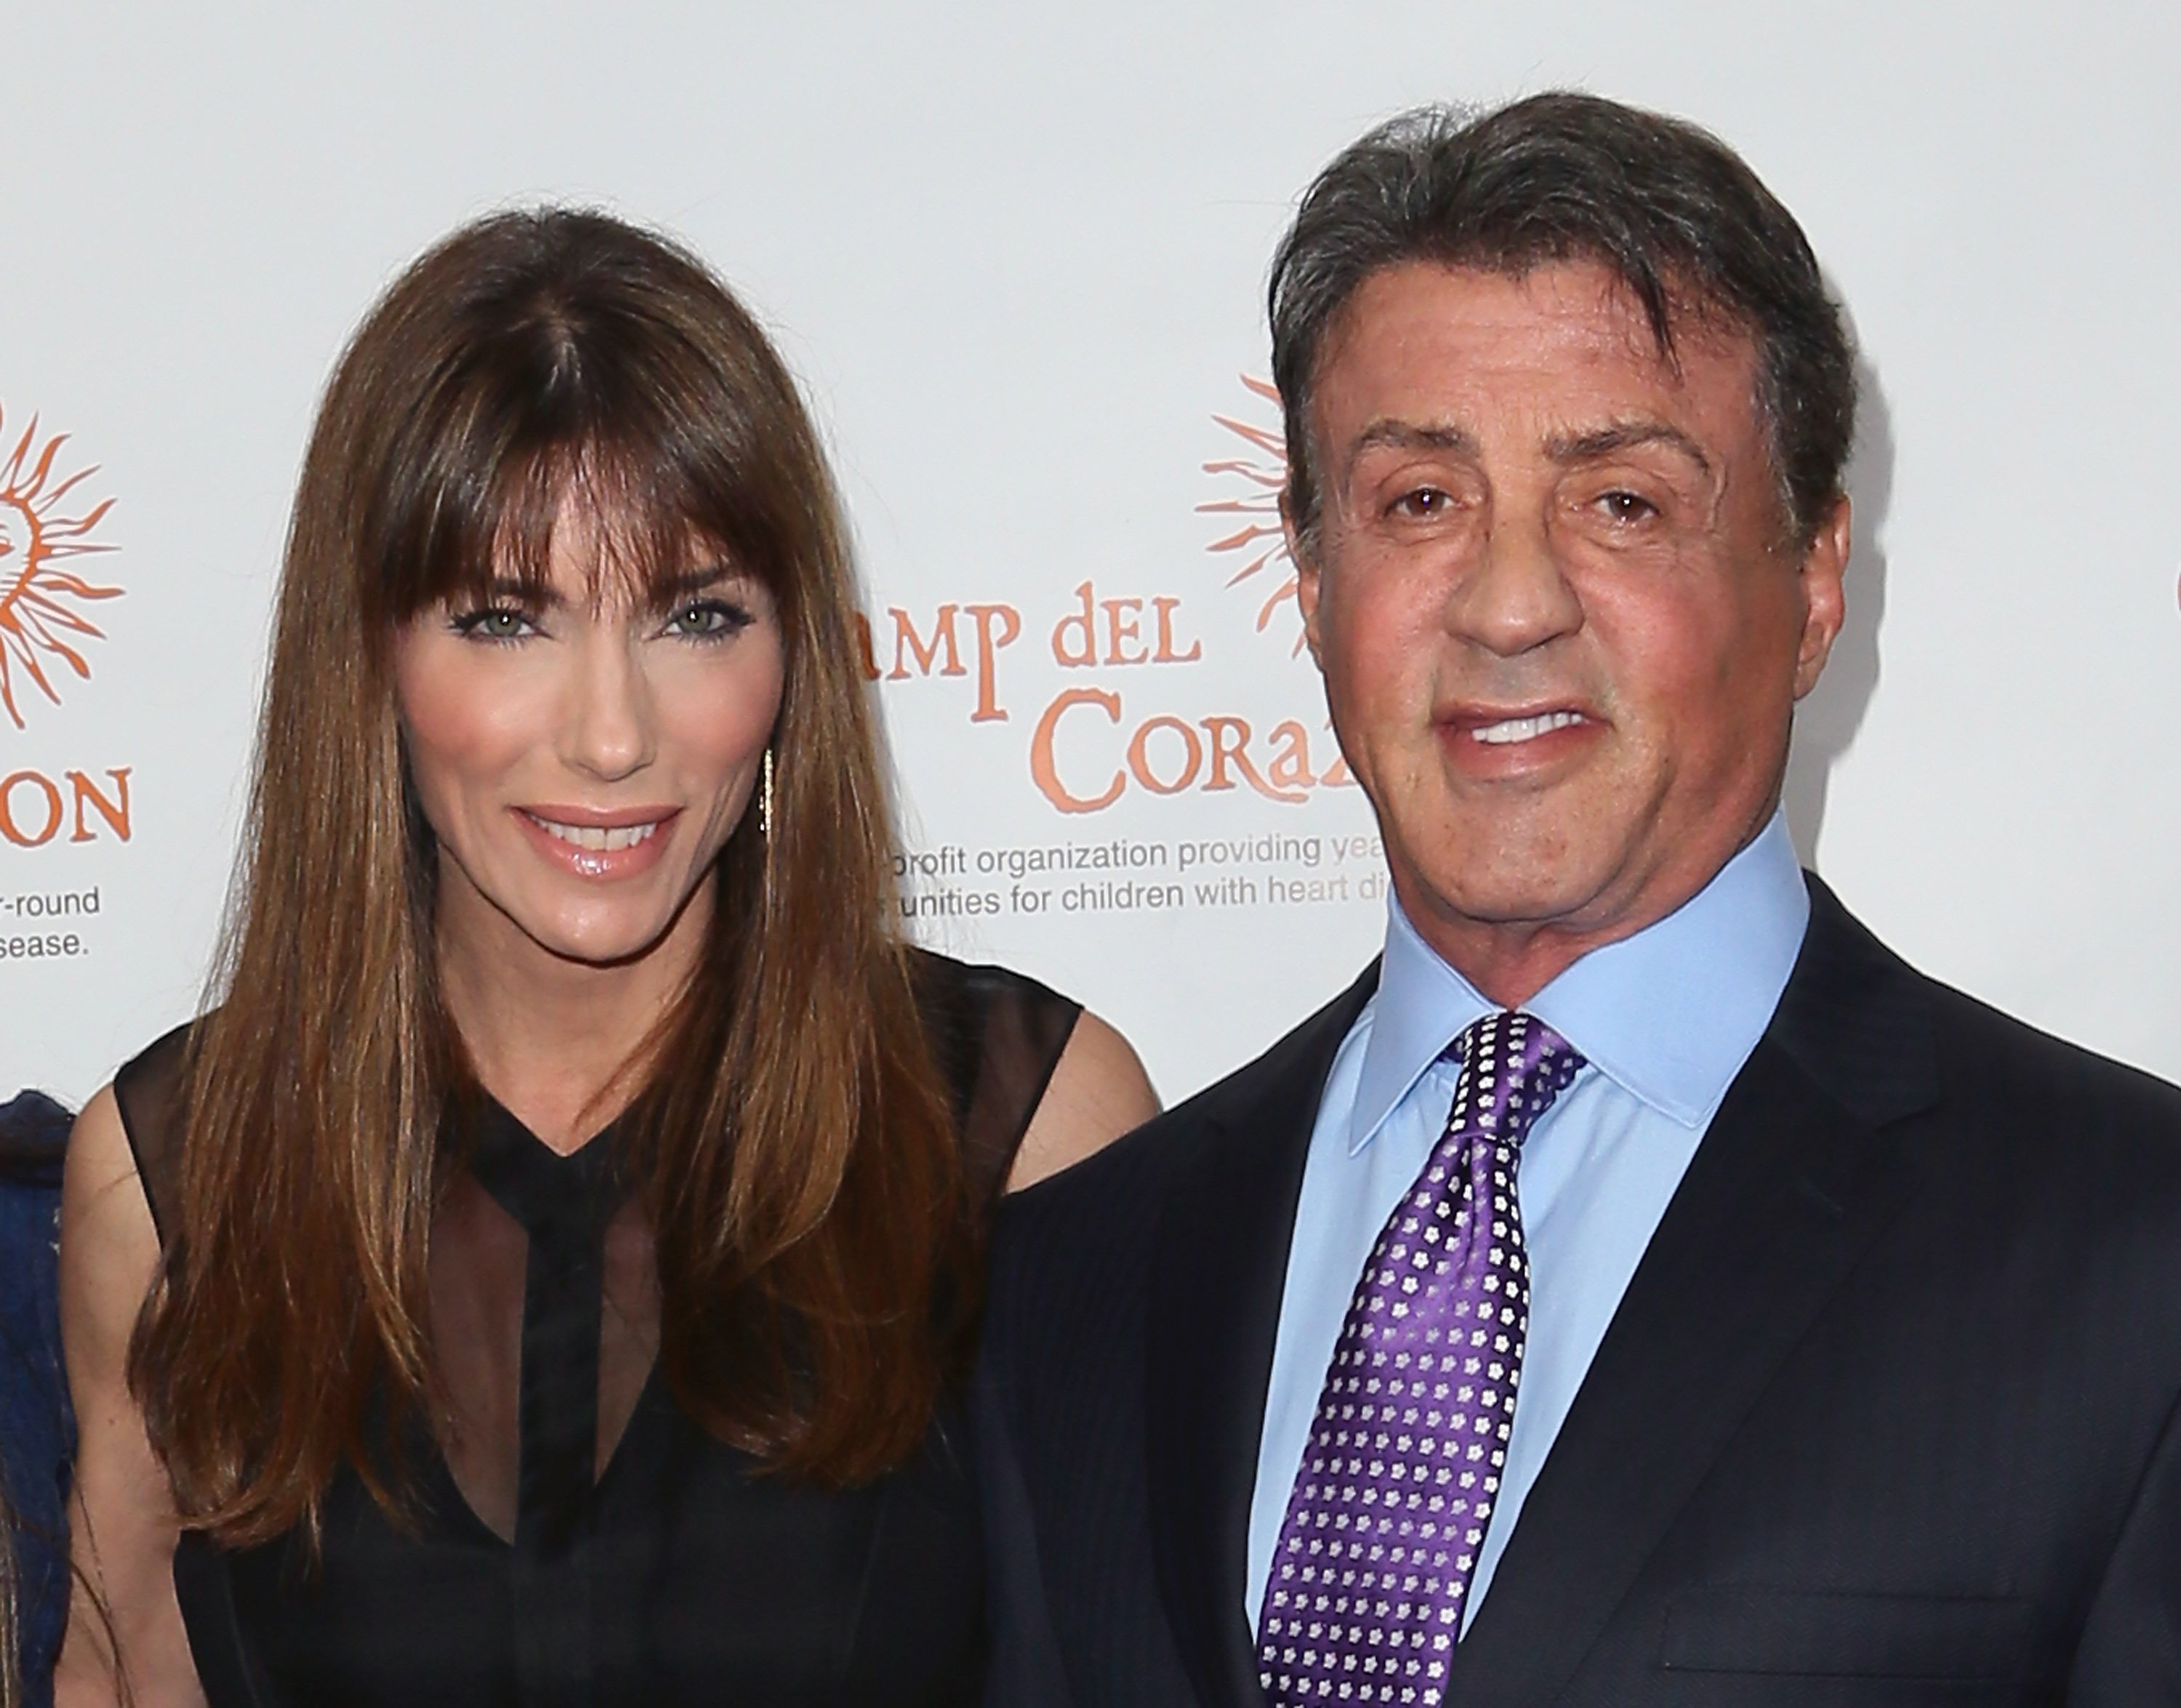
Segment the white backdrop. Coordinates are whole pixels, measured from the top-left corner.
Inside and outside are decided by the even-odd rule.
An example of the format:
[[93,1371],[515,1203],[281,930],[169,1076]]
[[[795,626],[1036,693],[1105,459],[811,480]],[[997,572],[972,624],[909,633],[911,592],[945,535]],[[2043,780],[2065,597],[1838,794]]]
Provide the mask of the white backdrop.
[[286,502],[317,388],[351,323],[394,269],[466,216],[540,196],[598,202],[682,232],[725,271],[776,331],[831,437],[856,526],[927,936],[957,950],[1011,961],[1083,997],[1132,1035],[1170,1099],[1245,1058],[1340,984],[1376,946],[1384,905],[1367,808],[1340,778],[1279,564],[1212,547],[1245,526],[1277,450],[1275,410],[1245,383],[1265,370],[1261,283],[1295,195],[1329,154],[1376,118],[1425,98],[1494,99],[1567,82],[1697,118],[1733,141],[1802,218],[1858,326],[1868,366],[1850,631],[1801,728],[1789,808],[1803,851],[1878,931],[1924,967],[2061,1033],[2179,1077],[2181,617],[2181,15],[2170,6],[1483,3],[875,6],[528,4],[17,8],[8,20],[0,151],[0,633],[15,711],[0,717],[0,1094],[33,1083],[80,1100],[127,1054],[194,1009],[225,886]]

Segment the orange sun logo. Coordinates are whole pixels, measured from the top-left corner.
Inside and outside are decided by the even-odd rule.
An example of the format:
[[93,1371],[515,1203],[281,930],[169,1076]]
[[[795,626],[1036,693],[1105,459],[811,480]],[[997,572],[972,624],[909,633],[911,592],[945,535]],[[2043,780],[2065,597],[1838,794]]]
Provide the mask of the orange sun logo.
[[17,669],[56,705],[60,699],[47,670],[54,659],[66,664],[80,680],[89,678],[89,664],[78,647],[77,638],[103,639],[103,631],[75,609],[75,603],[118,598],[122,589],[92,584],[58,566],[66,559],[113,549],[88,537],[113,504],[111,499],[72,514],[62,508],[69,493],[97,471],[92,466],[56,480],[53,467],[68,436],[56,433],[38,448],[39,421],[36,416],[0,465],[0,702],[19,730],[26,726],[15,692]]
[[[1199,513],[1240,517],[1243,523],[1235,532],[1210,543],[1210,552],[1254,554],[1228,579],[1231,587],[1268,570],[1281,579],[1260,606],[1256,628],[1263,633],[1283,603],[1295,607],[1298,627],[1293,650],[1299,654],[1303,647],[1295,567],[1281,526],[1278,502],[1288,473],[1284,433],[1216,413],[1213,421],[1250,446],[1255,454],[1214,460],[1201,465],[1205,474],[1240,477],[1250,488],[1245,495],[1207,501],[1196,506]],[[1241,383],[1251,394],[1279,408],[1279,394],[1270,383],[1243,374]]]

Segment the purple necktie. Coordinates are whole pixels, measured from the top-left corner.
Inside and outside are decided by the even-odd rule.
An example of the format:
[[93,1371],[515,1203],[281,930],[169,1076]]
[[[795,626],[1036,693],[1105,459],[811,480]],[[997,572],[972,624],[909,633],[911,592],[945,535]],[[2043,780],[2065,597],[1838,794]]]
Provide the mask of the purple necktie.
[[1278,1540],[1261,1617],[1261,1682],[1272,1708],[1324,1702],[1439,1705],[1472,1571],[1494,1506],[1511,1428],[1527,1320],[1527,1275],[1516,1182],[1517,1147],[1584,1062],[1554,1030],[1526,1013],[1497,1011],[1469,1026],[1447,1052],[1463,1064],[1444,1134],[1379,1235],[1344,1321]]

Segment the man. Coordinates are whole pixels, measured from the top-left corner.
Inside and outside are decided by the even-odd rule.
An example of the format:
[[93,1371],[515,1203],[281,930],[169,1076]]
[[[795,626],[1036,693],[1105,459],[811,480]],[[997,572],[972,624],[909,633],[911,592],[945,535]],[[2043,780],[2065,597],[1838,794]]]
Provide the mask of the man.
[[2181,1702],[2181,1092],[2038,1034],[1913,972],[1797,868],[1778,810],[1793,702],[1815,685],[1842,618],[1852,353],[1803,233],[1736,156],[1702,131],[1603,101],[1559,93],[1466,120],[1435,110],[1398,118],[1342,154],[1308,192],[1274,266],[1271,317],[1291,463],[1284,508],[1308,633],[1344,753],[1379,816],[1395,897],[1382,962],[1260,1060],[1096,1158],[1015,1201],[998,1236],[978,1405],[993,1551],[994,1703],[1111,1705]]

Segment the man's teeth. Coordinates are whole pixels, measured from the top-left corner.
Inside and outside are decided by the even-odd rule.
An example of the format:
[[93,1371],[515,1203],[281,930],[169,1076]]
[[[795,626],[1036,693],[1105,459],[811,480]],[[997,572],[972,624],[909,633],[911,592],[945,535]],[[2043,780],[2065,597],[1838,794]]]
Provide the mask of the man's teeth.
[[605,828],[566,824],[533,816],[535,821],[552,837],[590,851],[610,851],[631,848],[649,839],[659,828],[656,821],[624,827]]
[[1583,722],[1581,714],[1560,710],[1532,717],[1512,719],[1475,728],[1472,732],[1475,740],[1487,744],[1505,744],[1528,741],[1546,733]]

